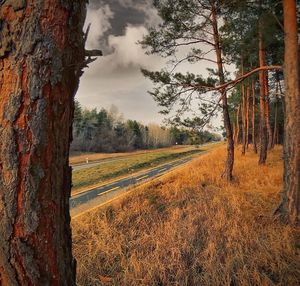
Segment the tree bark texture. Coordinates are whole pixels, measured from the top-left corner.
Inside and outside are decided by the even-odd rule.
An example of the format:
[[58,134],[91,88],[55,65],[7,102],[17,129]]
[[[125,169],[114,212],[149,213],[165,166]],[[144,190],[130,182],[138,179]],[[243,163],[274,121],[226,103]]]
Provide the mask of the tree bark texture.
[[291,223],[299,225],[300,221],[300,111],[300,79],[299,56],[298,38],[297,31],[297,15],[296,0],[283,0],[284,12],[285,49],[284,66],[285,92],[285,105],[286,110],[285,123],[284,150],[284,186],[282,203],[279,209],[282,215],[288,218]]
[[[266,120],[266,100],[265,79],[266,79],[265,75],[265,71],[261,71],[259,72],[260,94],[260,151],[259,164],[265,164],[267,157],[268,142],[268,138]],[[264,42],[262,32],[262,22],[260,19],[259,24],[259,62],[260,66],[265,66],[265,53]]]
[[[225,173],[227,181],[232,181],[233,177],[232,172],[233,172],[234,158],[234,144],[233,135],[228,106],[227,98],[227,94],[225,89],[221,89],[222,103],[222,108],[223,112],[224,126],[226,131],[227,143],[227,157],[225,169]],[[212,1],[212,22],[214,38],[215,50],[217,59],[218,73],[220,82],[220,86],[225,83],[225,79],[223,66],[222,55],[220,44],[220,40],[219,35],[218,26],[216,1]]]
[[13,0],[1,1],[0,14],[0,36],[1,40],[0,53],[0,230],[0,285],[6,286],[25,285],[75,285],[75,262],[72,256],[69,205],[71,185],[71,169],[68,165],[69,146],[71,138],[71,129],[73,114],[73,98],[78,86],[82,63],[84,59],[83,26],[85,15],[85,1],[57,0]]

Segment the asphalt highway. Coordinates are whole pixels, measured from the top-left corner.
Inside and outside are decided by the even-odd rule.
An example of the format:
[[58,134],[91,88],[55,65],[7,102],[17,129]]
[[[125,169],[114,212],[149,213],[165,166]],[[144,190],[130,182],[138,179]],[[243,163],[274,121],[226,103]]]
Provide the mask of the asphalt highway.
[[152,169],[127,178],[118,180],[112,183],[91,189],[75,195],[70,198],[70,211],[72,217],[77,216],[87,211],[116,197],[122,193],[124,193],[124,189],[128,188],[128,187],[140,184],[151,179],[156,178],[164,174],[180,165],[183,165],[195,157],[190,156],[182,159],[167,163]]

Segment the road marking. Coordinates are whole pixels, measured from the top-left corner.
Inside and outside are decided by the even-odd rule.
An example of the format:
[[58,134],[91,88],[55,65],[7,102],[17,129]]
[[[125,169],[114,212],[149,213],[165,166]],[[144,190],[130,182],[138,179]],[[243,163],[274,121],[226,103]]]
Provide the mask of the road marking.
[[120,186],[118,186],[113,188],[112,188],[104,192],[99,193],[98,196],[105,194],[109,192],[120,188]]
[[159,170],[159,172],[163,172],[167,170],[167,168],[162,168],[164,169]]
[[146,175],[139,178],[136,178],[136,181],[138,181],[148,177],[148,175]]

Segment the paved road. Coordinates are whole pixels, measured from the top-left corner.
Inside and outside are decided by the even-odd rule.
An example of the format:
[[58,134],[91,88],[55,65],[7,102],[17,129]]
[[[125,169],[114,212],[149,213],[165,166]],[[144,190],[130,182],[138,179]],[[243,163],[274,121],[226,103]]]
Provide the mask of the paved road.
[[[144,172],[138,175],[116,181],[112,183],[86,191],[82,193],[72,196],[70,200],[70,208],[71,216],[74,217],[84,212],[108,201],[114,198],[123,193],[124,193],[124,189],[130,186],[136,185],[146,181],[160,176],[180,165],[182,165],[194,158],[195,157],[191,156],[185,158],[168,163]],[[206,152],[202,152],[203,155]]]

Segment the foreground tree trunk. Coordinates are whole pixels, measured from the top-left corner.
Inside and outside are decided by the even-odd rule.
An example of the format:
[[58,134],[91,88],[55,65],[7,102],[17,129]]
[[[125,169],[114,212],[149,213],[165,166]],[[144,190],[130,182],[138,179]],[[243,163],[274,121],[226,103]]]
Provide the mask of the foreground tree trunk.
[[[266,81],[265,71],[261,71],[259,72],[260,94],[260,114],[259,112],[260,118],[260,151],[259,164],[265,164],[267,157],[268,143],[268,139],[266,119],[266,98],[265,79]],[[259,24],[259,61],[260,67],[265,66],[265,51],[263,38],[262,31],[262,22],[260,19]]]
[[284,12],[285,47],[284,79],[285,77],[285,102],[286,106],[284,148],[284,186],[282,202],[277,211],[284,217],[288,219],[292,224],[300,224],[300,111],[300,78],[299,57],[297,27],[297,17],[296,0],[283,0]]
[[85,12],[85,1],[57,0],[21,1],[2,1],[0,8],[1,37],[0,54],[0,226],[1,230],[0,241],[0,285],[6,286],[25,285],[75,285],[75,264],[71,250],[71,237],[69,207],[69,201],[71,185],[71,170],[68,164],[69,147],[73,114],[73,98],[78,86],[84,55],[84,43],[82,30]]
[[[228,105],[227,98],[227,94],[225,89],[221,90],[222,102],[222,106],[224,122],[224,126],[226,131],[227,143],[227,157],[225,169],[225,173],[227,181],[232,181],[233,177],[232,172],[233,172],[234,158],[234,142],[233,137],[232,126],[230,120]],[[214,38],[215,49],[217,60],[218,71],[219,79],[221,85],[225,83],[225,79],[223,66],[222,55],[221,51],[219,33],[218,29],[217,12],[216,1],[213,1],[212,6],[212,22]]]

